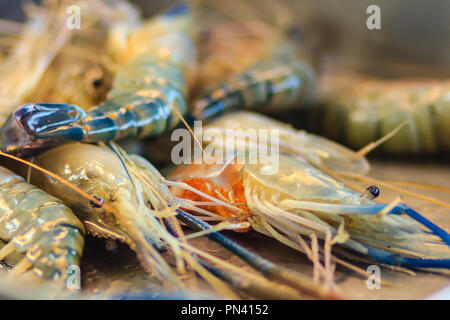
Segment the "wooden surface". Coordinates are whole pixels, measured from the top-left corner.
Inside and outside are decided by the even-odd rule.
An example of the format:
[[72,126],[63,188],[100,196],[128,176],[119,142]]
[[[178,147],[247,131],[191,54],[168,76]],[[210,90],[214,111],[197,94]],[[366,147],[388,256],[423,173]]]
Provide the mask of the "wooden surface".
[[[134,292],[141,288],[157,288],[155,282],[143,272],[135,258],[135,254],[125,246],[120,246],[118,254],[108,253],[104,250],[104,241],[90,238],[87,243],[82,263],[83,287],[86,292],[93,293],[99,297],[106,293],[112,293],[122,291]],[[425,299],[450,284],[450,275],[433,273],[417,272],[413,275],[391,270],[381,266],[381,281],[388,281],[390,285],[382,285],[380,289],[371,290],[366,287],[366,279],[338,266],[336,274],[337,283],[343,295],[349,299]],[[371,176],[381,179],[398,180],[429,184],[450,188],[450,167],[445,164],[393,162],[382,162],[378,161],[373,162]],[[312,274],[311,264],[303,255],[275,241],[255,232],[240,234],[228,231],[226,235],[247,248],[276,263],[306,274]],[[402,200],[447,230],[450,228],[450,209],[418,199],[405,196]],[[238,266],[250,270],[240,259],[218,245],[204,238],[200,238],[192,241],[194,245]],[[419,189],[408,189],[450,203],[449,194],[445,193]],[[389,201],[395,198],[397,194],[390,191],[380,185],[382,195]],[[364,270],[370,264],[358,264]]]

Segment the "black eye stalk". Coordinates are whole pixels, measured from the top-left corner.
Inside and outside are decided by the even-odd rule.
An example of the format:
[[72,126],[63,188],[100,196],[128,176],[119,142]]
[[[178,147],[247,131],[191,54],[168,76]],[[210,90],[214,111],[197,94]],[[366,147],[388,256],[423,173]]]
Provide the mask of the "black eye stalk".
[[380,191],[378,187],[376,186],[368,186],[370,187],[366,188],[366,194],[372,199],[376,198],[380,195]]
[[94,195],[93,198],[94,198],[98,201],[96,202],[95,202],[91,200],[89,202],[90,206],[94,208],[100,208],[102,207],[104,203],[104,199],[100,197]]

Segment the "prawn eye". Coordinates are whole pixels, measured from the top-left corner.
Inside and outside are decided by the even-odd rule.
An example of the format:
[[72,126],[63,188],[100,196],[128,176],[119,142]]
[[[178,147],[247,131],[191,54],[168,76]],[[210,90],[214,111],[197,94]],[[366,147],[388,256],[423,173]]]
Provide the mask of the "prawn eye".
[[88,70],[85,75],[85,85],[87,93],[94,96],[94,98],[102,99],[104,94],[106,93],[110,86],[109,79],[109,75],[106,70],[105,70],[100,67],[95,67]]
[[377,198],[380,194],[380,191],[378,187],[376,186],[369,186],[366,190],[373,198]]
[[103,80],[101,79],[94,79],[92,82],[93,87],[98,88],[102,86]]
[[90,206],[94,208],[100,208],[102,207],[104,203],[104,199],[100,197],[94,195],[93,198],[94,198],[98,201],[96,202],[95,202],[91,200],[89,202]]

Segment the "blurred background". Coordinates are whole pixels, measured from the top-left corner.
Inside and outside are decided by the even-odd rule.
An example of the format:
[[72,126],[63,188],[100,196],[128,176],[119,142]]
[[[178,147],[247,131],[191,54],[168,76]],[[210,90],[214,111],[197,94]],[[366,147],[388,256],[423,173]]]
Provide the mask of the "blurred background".
[[[447,77],[450,73],[450,0],[348,0],[276,0],[277,5],[286,7],[296,23],[302,26],[304,39],[309,51],[319,60],[322,68],[338,65],[342,68],[386,76],[430,76]],[[24,16],[21,6],[22,1],[0,0],[0,18],[23,20]],[[141,8],[145,16],[149,16],[178,1],[158,0],[134,0],[133,2]],[[366,26],[366,21],[369,16],[366,12],[368,5],[378,5],[381,10],[381,30],[369,30]],[[248,5],[262,11],[261,0],[238,0]],[[228,0],[227,5],[231,7],[239,4],[237,0]],[[207,0],[209,4],[218,0]]]

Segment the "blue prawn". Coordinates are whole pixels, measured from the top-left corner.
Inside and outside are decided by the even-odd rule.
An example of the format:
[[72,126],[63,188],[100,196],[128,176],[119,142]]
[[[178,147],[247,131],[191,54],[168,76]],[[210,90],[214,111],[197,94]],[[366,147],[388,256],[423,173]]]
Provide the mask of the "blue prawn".
[[105,102],[86,111],[75,105],[60,103],[34,103],[23,105],[15,110],[2,128],[0,135],[2,149],[6,152],[24,156],[34,152],[38,149],[47,148],[65,141],[73,141],[92,142],[118,140],[129,137],[140,138],[159,135],[166,130],[175,127],[186,110],[186,96],[193,79],[196,55],[191,33],[192,13],[186,5],[182,4],[175,7],[141,25],[118,24],[110,33],[109,45],[111,58],[120,68],[113,81],[112,88]]

